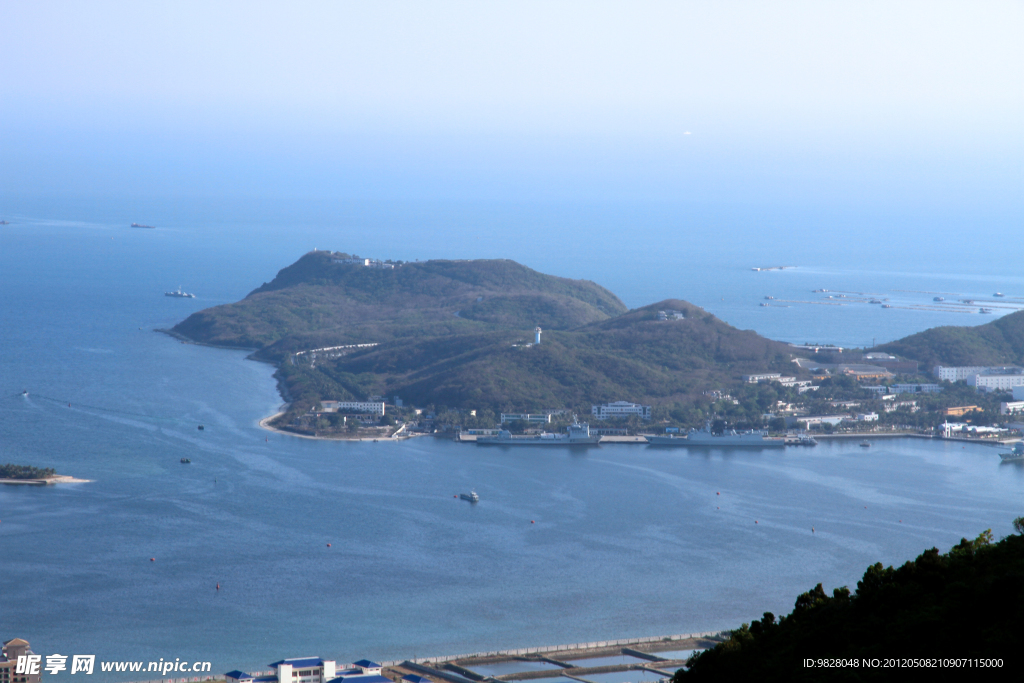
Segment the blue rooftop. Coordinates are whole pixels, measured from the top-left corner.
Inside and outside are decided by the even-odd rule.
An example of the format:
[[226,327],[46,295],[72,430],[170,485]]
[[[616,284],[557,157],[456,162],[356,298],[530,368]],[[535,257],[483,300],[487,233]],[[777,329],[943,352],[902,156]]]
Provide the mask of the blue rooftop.
[[328,682],[330,683],[394,683],[391,679],[380,675],[352,675],[335,678]]
[[381,664],[369,660],[364,659],[354,662],[354,665],[361,668],[381,668]]
[[272,668],[276,668],[282,664],[286,664],[290,665],[294,668],[300,668],[317,667],[322,665],[323,661],[320,657],[313,657],[311,658],[296,658],[280,660],[280,661],[269,664]]
[[253,677],[248,674],[238,670],[234,670],[225,674],[225,678],[242,679],[249,679]]

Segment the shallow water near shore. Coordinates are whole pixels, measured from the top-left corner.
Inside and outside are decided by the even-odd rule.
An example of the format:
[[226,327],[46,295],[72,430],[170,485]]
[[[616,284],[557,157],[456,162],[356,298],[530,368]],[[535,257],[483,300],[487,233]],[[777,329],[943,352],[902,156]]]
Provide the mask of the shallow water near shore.
[[[1024,488],[1024,467],[1000,464],[996,448],[913,439],[876,440],[868,450],[841,439],[784,451],[670,450],[621,443],[579,452],[555,449],[486,449],[426,437],[395,444],[311,441],[269,433],[257,424],[280,405],[270,366],[246,360],[245,353],[184,344],[155,332],[206,306],[238,299],[293,258],[194,234],[116,229],[106,224],[39,224],[5,233],[0,269],[5,291],[0,352],[0,461],[54,467],[57,472],[95,481],[47,487],[0,487],[0,578],[6,587],[0,605],[0,636],[27,638],[37,653],[94,654],[101,660],[212,660],[214,672],[262,668],[278,657],[317,655],[350,661],[364,657],[385,659],[730,628],[768,611],[789,613],[796,595],[820,582],[827,588],[855,584],[870,562],[902,563],[934,545],[942,549],[991,527],[997,536],[1008,534]],[[164,298],[181,279],[201,295],[195,301]],[[146,675],[96,673],[95,680],[146,679]],[[472,488],[482,497],[476,506],[455,497]],[[688,298],[686,282],[663,296]],[[617,294],[639,299],[645,290]]]

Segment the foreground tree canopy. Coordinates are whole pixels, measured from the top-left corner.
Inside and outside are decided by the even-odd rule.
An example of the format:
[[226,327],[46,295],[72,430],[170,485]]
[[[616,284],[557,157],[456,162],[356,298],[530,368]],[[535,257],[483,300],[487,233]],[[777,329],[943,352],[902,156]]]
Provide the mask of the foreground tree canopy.
[[[672,683],[700,681],[814,681],[913,680],[919,676],[943,679],[951,674],[993,681],[1024,667],[1020,652],[1024,621],[1024,517],[1013,521],[1017,533],[994,543],[990,529],[973,540],[964,539],[944,555],[934,547],[897,569],[877,563],[868,568],[854,593],[844,586],[827,594],[821,584],[798,597],[792,614],[778,619],[766,612],[761,620],[740,626],[725,642],[690,658],[688,669],[678,670]],[[960,670],[952,669],[920,671],[876,669],[864,666],[823,669],[805,666],[804,660],[821,658],[853,659],[920,658],[1002,658],[1004,667],[998,671]]]

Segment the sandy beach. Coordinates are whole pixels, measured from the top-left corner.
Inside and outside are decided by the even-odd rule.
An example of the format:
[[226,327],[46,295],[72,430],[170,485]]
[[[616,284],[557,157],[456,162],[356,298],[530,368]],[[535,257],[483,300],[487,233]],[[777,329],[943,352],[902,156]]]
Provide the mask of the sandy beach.
[[58,475],[42,479],[0,479],[0,484],[17,485],[31,485],[40,486],[73,483],[90,483],[95,480],[80,479],[67,475]]

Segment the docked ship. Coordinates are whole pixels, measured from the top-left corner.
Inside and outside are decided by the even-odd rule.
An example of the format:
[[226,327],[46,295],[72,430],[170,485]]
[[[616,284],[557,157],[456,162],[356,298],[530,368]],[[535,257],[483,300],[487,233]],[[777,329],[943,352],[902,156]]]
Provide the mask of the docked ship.
[[155,229],[157,227],[155,226],[149,225],[136,223],[132,223],[130,227],[135,228],[151,229]]
[[785,444],[783,439],[766,437],[764,432],[759,430],[753,430],[742,432],[730,430],[720,435],[713,434],[710,429],[710,423],[706,423],[702,430],[691,429],[685,437],[681,437],[673,435],[645,437],[650,445],[661,446],[688,447],[731,447],[754,448],[782,448]]
[[1003,462],[1018,461],[1024,460],[1024,441],[1016,443],[1011,451],[999,454]]
[[481,436],[476,439],[476,445],[533,446],[586,446],[599,444],[602,438],[599,434],[591,435],[589,424],[574,422],[569,426],[566,434],[542,433],[538,435],[514,436],[507,430],[500,430],[496,436]]
[[173,291],[165,292],[165,296],[177,298],[195,298],[195,295],[192,293],[183,292],[180,286],[177,290]]

